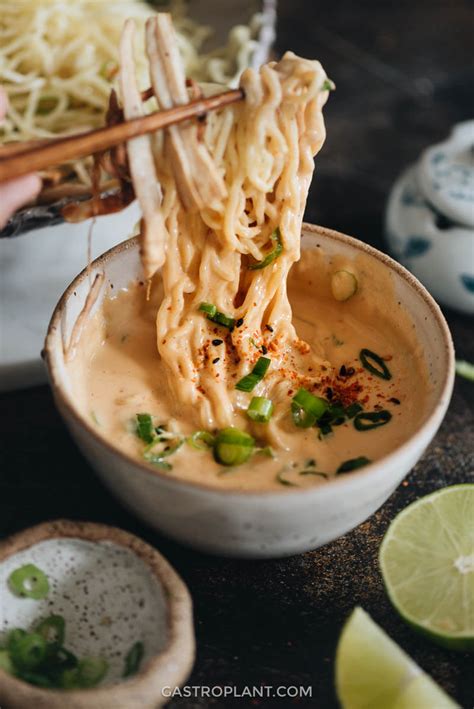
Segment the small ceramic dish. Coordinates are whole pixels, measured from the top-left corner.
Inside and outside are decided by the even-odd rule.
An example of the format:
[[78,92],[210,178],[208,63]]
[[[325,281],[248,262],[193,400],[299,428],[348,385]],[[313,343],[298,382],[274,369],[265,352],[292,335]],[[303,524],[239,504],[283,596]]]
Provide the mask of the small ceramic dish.
[[[194,637],[191,600],[187,588],[166,560],[155,550],[137,537],[116,528],[95,524],[60,520],[39,525],[15,535],[0,543],[0,646],[9,630],[20,627],[29,630],[38,620],[53,614],[63,615],[66,625],[65,647],[79,657],[92,656],[106,658],[109,668],[101,683],[96,688],[67,690],[44,689],[22,681],[0,669],[0,706],[15,709],[28,707],[54,709],[150,709],[161,706],[168,700],[165,688],[179,686],[190,673],[194,658]],[[18,597],[9,590],[8,579],[11,573],[26,564],[33,564],[47,575],[49,583],[49,593],[41,600]],[[144,656],[137,673],[123,680],[124,658],[136,641],[144,644]]]
[[391,251],[397,259],[419,278],[437,300],[448,306],[470,314],[474,313],[474,156],[472,150],[474,143],[474,121],[468,121],[455,127],[447,140],[424,151],[419,161],[404,171],[395,183],[389,197],[386,213],[386,235]]
[[[184,543],[210,552],[241,557],[278,557],[316,548],[342,535],[369,517],[384,502],[410,469],[414,466],[437,431],[449,403],[454,377],[454,354],[449,330],[437,305],[416,279],[399,264],[366,244],[334,231],[306,224],[302,232],[302,249],[321,249],[327,259],[339,257],[352,261],[362,256],[371,260],[371,269],[384,279],[388,278],[401,308],[410,316],[423,351],[430,383],[424,407],[422,424],[407,441],[384,457],[357,471],[312,488],[288,488],[272,491],[233,491],[196,482],[189,482],[151,468],[144,463],[122,452],[100,436],[87,417],[81,414],[76,403],[65,360],[63,343],[69,343],[73,326],[87,296],[89,281],[85,273],[78,276],[64,294],[52,317],[45,345],[45,357],[56,404],[78,445],[110,490],[146,522]],[[137,240],[131,240],[111,250],[93,264],[93,273],[105,272],[104,284],[95,307],[99,306],[112,283],[115,292],[142,278]]]

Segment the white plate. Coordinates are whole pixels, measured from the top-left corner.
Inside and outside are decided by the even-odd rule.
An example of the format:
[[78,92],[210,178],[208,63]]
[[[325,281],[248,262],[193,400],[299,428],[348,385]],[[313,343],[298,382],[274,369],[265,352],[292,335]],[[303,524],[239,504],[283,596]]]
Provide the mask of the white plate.
[[[79,224],[64,223],[30,232],[21,236],[0,240],[0,389],[5,390],[31,386],[45,381],[46,375],[40,355],[43,345],[47,327],[53,308],[67,285],[87,264],[87,240],[91,219]],[[92,259],[128,237],[140,216],[139,205],[135,202],[119,213],[98,218],[92,232]]]

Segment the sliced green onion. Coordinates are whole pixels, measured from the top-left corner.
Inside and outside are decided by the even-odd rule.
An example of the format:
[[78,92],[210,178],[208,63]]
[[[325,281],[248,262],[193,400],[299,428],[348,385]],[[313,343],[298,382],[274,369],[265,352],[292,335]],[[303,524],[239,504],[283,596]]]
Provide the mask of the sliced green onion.
[[386,424],[391,420],[392,414],[386,410],[380,410],[382,411],[367,412],[359,413],[354,419],[354,427],[359,431],[365,431],[377,428]]
[[354,418],[357,414],[363,410],[363,406],[357,402],[354,402],[347,407],[346,406],[345,412],[346,416],[350,419]]
[[37,633],[26,633],[18,638],[12,643],[9,642],[10,657],[14,665],[21,669],[32,670],[39,666],[46,656],[46,642],[44,638]]
[[373,374],[385,380],[389,380],[393,377],[383,359],[377,354],[365,348],[359,352],[359,358],[362,366]]
[[235,387],[237,390],[245,392],[251,392],[255,387],[264,377],[270,365],[271,361],[268,357],[259,357],[250,374],[246,375],[238,381]]
[[234,318],[227,316],[221,312],[217,312],[212,318],[208,318],[217,324],[221,325],[231,330],[233,329],[235,321]]
[[198,450],[207,450],[213,447],[215,442],[215,438],[212,434],[207,431],[203,430],[195,431],[191,436],[187,438],[187,442],[194,448]]
[[270,240],[275,244],[273,249],[269,252],[263,260],[249,266],[249,270],[257,270],[265,268],[269,265],[276,259],[280,256],[283,250],[283,245],[281,239],[281,235],[278,227],[271,235]]
[[12,649],[18,642],[20,640],[25,637],[28,633],[24,629],[20,628],[15,628],[10,631],[7,637],[7,650],[11,653]]
[[318,423],[319,430],[318,437],[321,440],[325,437],[329,435],[333,432],[331,424],[324,422],[323,423],[319,422]]
[[217,308],[215,305],[204,302],[199,305],[199,310],[206,313],[207,317],[209,320],[225,327],[232,331],[234,327],[235,322],[234,318],[227,316],[223,313],[217,310]]
[[49,582],[45,573],[32,564],[27,564],[12,572],[8,580],[9,587],[13,593],[19,596],[31,598],[35,600],[39,600],[45,597],[49,590]]
[[46,659],[48,670],[48,674],[53,674],[57,675],[61,671],[77,667],[79,660],[75,655],[64,647],[52,644],[47,647],[47,655]]
[[109,667],[108,663],[104,658],[98,657],[84,657],[79,662],[77,669],[78,686],[81,688],[86,688],[95,687],[103,679],[107,672]]
[[356,293],[358,286],[358,282],[356,277],[352,272],[345,270],[339,270],[334,273],[331,278],[331,289],[333,297],[338,301],[345,301],[352,297]]
[[263,397],[253,397],[247,410],[248,417],[255,422],[262,423],[268,423],[273,413],[274,407],[272,402],[270,399]]
[[125,658],[125,664],[122,676],[124,678],[128,677],[137,673],[138,671],[144,655],[144,646],[142,642],[138,641],[131,647],[127,654]]
[[336,474],[347,473],[345,472],[350,472],[357,469],[367,465],[371,463],[371,460],[361,455],[360,457],[348,460],[344,462],[340,465],[336,471]]
[[323,398],[315,396],[303,388],[300,388],[292,400],[291,408],[293,421],[297,427],[304,428],[308,428],[314,425],[319,418],[324,414],[328,407],[328,402]]
[[271,447],[272,446],[266,446],[264,447],[258,447],[254,449],[255,454],[258,454],[263,455],[270,458],[276,458],[275,453]]
[[297,484],[291,481],[284,477],[284,476],[287,471],[286,467],[284,468],[278,472],[276,476],[276,480],[281,484],[285,486],[296,486],[297,488]]
[[175,445],[167,447],[167,449],[155,452],[153,450],[154,446],[162,442],[158,437],[156,440],[149,444],[145,449],[143,456],[146,461],[160,468],[168,471],[172,469],[172,465],[165,460],[164,459],[172,455],[181,447],[184,441],[184,438],[179,439]]
[[63,644],[65,635],[65,621],[63,617],[59,615],[51,615],[36,625],[35,632],[42,636],[47,644],[55,643],[61,645]]
[[54,682],[50,678],[44,674],[39,672],[34,672],[26,670],[20,670],[15,673],[20,679],[33,685],[43,688],[55,688],[56,686]]
[[214,305],[209,303],[203,302],[202,302],[199,307],[199,311],[201,311],[205,313],[212,318],[213,317],[214,317],[217,312],[217,307]]
[[463,360],[456,360],[455,369],[457,374],[462,377],[470,381],[474,381],[474,364],[468,362]]
[[329,79],[325,79],[322,85],[322,91],[332,91],[336,89],[335,85],[333,81]]
[[214,457],[217,462],[227,466],[238,465],[247,461],[254,451],[255,441],[253,437],[246,433],[234,427],[230,427],[222,430],[216,436],[214,447]]
[[155,429],[153,424],[153,420],[151,415],[147,413],[140,413],[136,415],[136,430],[138,437],[142,440],[147,443],[151,443],[155,439],[156,435]]
[[14,666],[10,657],[8,650],[4,649],[0,649],[0,669],[10,674],[14,674]]

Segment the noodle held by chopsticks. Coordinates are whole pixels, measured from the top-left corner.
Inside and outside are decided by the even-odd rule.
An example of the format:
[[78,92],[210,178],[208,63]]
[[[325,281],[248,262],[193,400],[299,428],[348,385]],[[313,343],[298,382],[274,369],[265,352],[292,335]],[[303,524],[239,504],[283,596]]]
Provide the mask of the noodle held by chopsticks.
[[[235,416],[246,411],[248,395],[236,389],[236,382],[257,363],[263,347],[272,363],[264,379],[258,382],[253,393],[273,399],[276,413],[266,428],[266,436],[277,446],[280,440],[281,413],[288,408],[277,405],[287,398],[288,378],[301,386],[316,381],[325,362],[295,335],[286,288],[288,270],[299,257],[302,216],[313,171],[313,157],[323,144],[325,136],[322,108],[327,99],[328,80],[320,64],[287,52],[281,60],[264,65],[259,71],[246,70],[240,84],[247,99],[208,118],[202,141],[210,162],[199,164],[191,159],[181,160],[179,151],[170,151],[171,133],[157,135],[154,148],[155,168],[163,197],[158,208],[165,229],[154,229],[147,219],[142,255],[146,269],[153,260],[147,250],[162,242],[167,252],[162,269],[164,296],[157,315],[157,346],[167,369],[169,386],[178,412],[207,430],[235,424]],[[181,100],[185,91],[184,74],[172,49],[176,44],[169,18],[161,15],[147,21],[147,48],[155,90],[160,100],[157,71],[174,102]],[[199,180],[202,193],[214,194],[201,204],[190,205],[179,183],[183,177],[191,183]],[[225,315],[226,328],[218,327],[199,309],[203,303]],[[217,332],[224,342],[220,357],[211,359],[207,348]],[[132,70],[130,54],[122,54],[121,76],[129,76]],[[159,67],[151,38],[169,49],[161,55]],[[130,99],[133,83],[122,82],[124,106]],[[215,180],[223,180],[224,189],[220,195],[211,191]],[[189,127],[173,127],[183,137]]]

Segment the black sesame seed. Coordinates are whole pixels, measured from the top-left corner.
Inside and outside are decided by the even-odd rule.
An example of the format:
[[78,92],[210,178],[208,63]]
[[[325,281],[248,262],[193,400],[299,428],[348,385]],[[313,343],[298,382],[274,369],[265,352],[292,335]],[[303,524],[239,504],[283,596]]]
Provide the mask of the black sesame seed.
[[333,397],[333,389],[330,387],[329,386],[326,390],[326,395],[329,400],[331,400]]
[[268,350],[266,346],[264,345],[262,345],[261,350],[262,354],[267,354]]
[[212,362],[214,364],[216,364],[220,359],[220,357],[217,357],[213,359]]
[[212,345],[217,346],[223,343],[223,340],[221,339],[213,339],[212,341]]
[[269,326],[271,325],[266,324],[265,327],[269,332],[273,333],[274,331],[273,327]]
[[391,402],[397,405],[401,405],[399,404],[401,403],[399,399],[395,397],[392,397],[388,400]]
[[341,377],[346,377],[347,375],[347,371],[345,365],[343,365],[340,367],[339,374]]
[[243,318],[239,318],[235,323],[235,327],[239,328],[240,327],[243,325],[244,320]]

